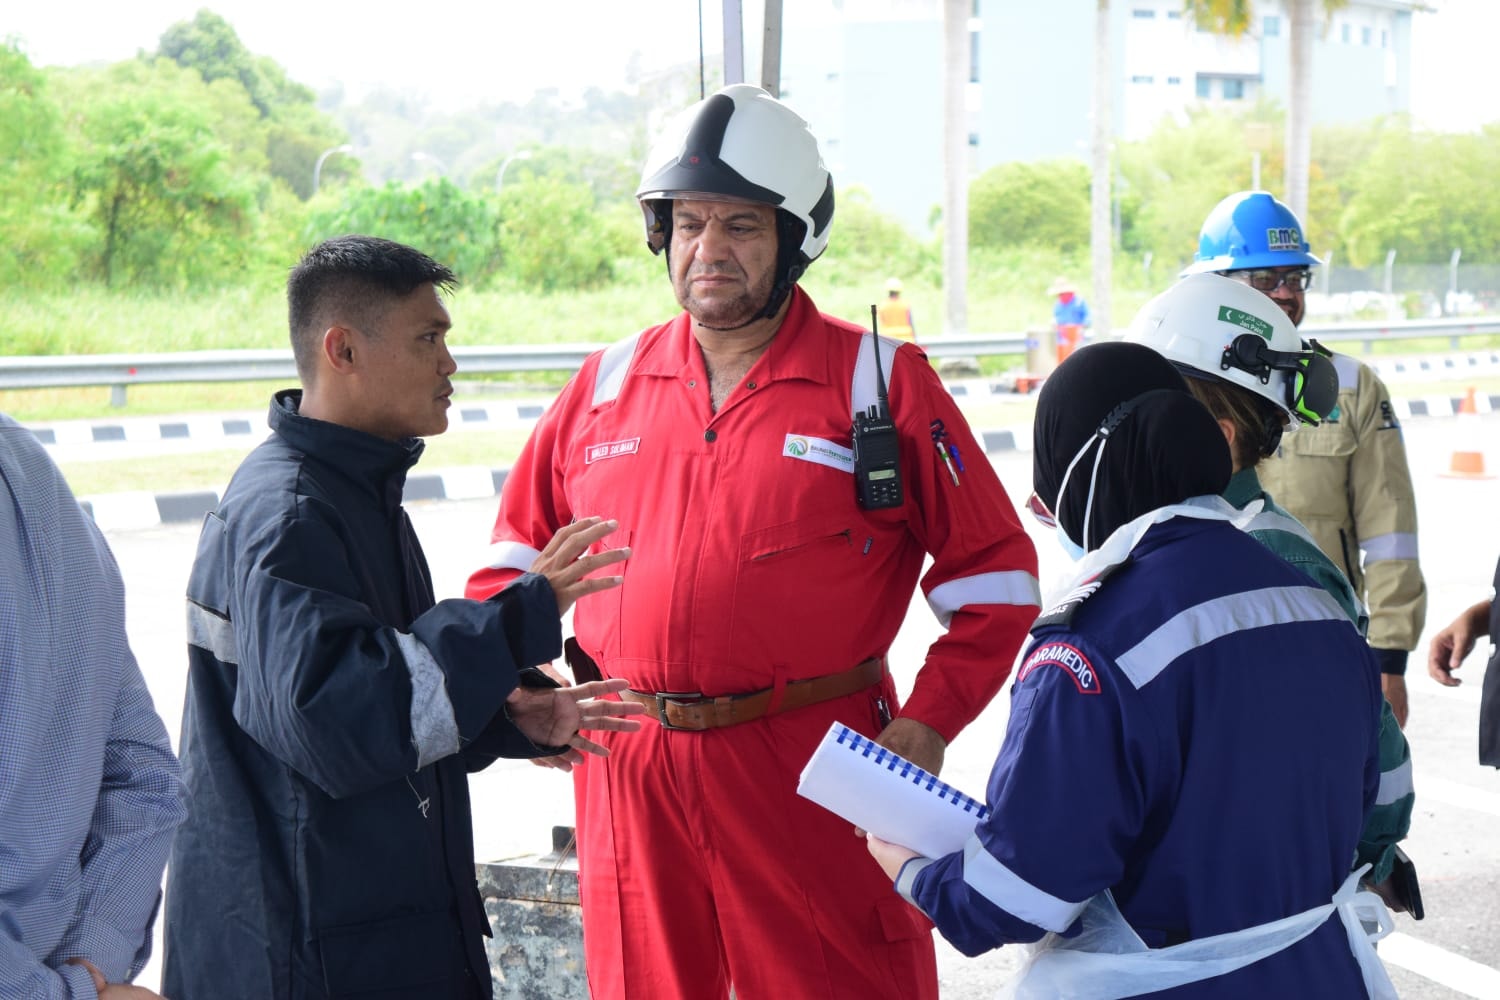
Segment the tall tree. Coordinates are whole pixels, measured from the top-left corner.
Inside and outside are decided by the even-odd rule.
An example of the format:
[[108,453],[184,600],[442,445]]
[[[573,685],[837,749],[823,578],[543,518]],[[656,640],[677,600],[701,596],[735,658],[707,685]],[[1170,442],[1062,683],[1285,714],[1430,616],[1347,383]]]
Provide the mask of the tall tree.
[[[157,55],[197,72],[207,84],[226,79],[240,85],[259,114],[268,124],[262,143],[273,176],[280,177],[302,200],[311,197],[313,168],[321,152],[348,139],[316,106],[313,90],[288,78],[283,68],[271,58],[250,53],[226,19],[204,8],[191,20],[174,23],[162,34]],[[342,157],[329,165],[323,177],[354,174],[354,162]]]
[[1093,314],[1093,329],[1096,336],[1107,337],[1111,331],[1111,308],[1113,233],[1111,223],[1113,74],[1110,23],[1110,0],[1097,0],[1094,30],[1094,75],[1091,153],[1091,239]]
[[223,89],[165,60],[136,59],[117,63],[100,70],[82,69],[57,78],[60,95],[71,109],[70,124],[75,131],[74,199],[78,209],[96,226],[96,241],[91,250],[96,277],[107,285],[145,284],[166,287],[225,282],[245,269],[257,236],[256,188],[264,165],[237,160],[225,139],[260,127],[255,111],[238,88]]
[[0,42],[0,148],[9,151],[0,161],[0,286],[9,290],[67,280],[75,269],[82,242],[87,238],[87,227],[70,206],[68,182],[72,160],[64,128],[64,108],[50,93],[44,73],[32,65],[15,41]]
[[[1311,92],[1313,36],[1318,27],[1317,6],[1320,2],[1326,16],[1346,6],[1349,0],[1281,0],[1288,16],[1289,66],[1284,177],[1284,199],[1300,219],[1306,219],[1311,142]],[[1247,33],[1254,22],[1257,5],[1253,0],[1183,0],[1185,10],[1197,25],[1218,33],[1238,37]]]

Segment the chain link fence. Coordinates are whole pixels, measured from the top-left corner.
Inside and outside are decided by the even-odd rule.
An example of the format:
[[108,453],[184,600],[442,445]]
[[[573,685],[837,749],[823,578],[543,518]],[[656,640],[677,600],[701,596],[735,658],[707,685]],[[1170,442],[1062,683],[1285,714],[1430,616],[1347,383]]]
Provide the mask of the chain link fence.
[[1320,269],[1317,282],[1308,296],[1308,314],[1325,320],[1352,319],[1416,319],[1492,315],[1500,312],[1500,265],[1484,264],[1400,264],[1398,258],[1388,266],[1361,268],[1336,266]]

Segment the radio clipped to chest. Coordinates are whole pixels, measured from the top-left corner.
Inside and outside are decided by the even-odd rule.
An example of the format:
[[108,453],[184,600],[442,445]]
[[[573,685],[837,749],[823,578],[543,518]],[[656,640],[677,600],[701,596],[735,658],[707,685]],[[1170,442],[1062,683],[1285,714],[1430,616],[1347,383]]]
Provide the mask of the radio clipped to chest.
[[871,341],[875,359],[878,392],[877,401],[861,411],[855,412],[851,431],[857,503],[864,510],[897,508],[904,504],[904,494],[900,465],[898,431],[890,414],[886,382],[881,365],[876,306],[871,305]]

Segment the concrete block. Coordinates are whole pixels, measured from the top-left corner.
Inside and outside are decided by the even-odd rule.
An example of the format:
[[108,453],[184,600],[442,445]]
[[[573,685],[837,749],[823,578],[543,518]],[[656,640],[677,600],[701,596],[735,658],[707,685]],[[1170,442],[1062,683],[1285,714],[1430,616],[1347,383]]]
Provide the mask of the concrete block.
[[553,827],[553,850],[547,854],[479,864],[477,869],[480,891],[495,936],[486,942],[496,1000],[587,1000],[588,992],[584,964],[581,911],[572,827]]

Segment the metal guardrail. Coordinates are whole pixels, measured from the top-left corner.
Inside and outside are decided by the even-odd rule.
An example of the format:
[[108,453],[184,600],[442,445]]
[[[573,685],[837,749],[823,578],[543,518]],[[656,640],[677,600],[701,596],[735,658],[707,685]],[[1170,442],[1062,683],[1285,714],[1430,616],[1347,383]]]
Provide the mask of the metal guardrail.
[[[58,356],[17,356],[0,358],[0,389],[32,389],[56,387],[110,386],[112,405],[123,407],[128,386],[146,384],[295,380],[296,373],[290,349]],[[1460,349],[1463,337],[1500,334],[1500,317],[1480,320],[1444,319],[1382,323],[1343,323],[1303,327],[1303,333],[1327,342],[1363,342],[1367,352],[1376,341],[1447,338],[1453,349]],[[458,346],[452,350],[461,371],[469,374],[539,371],[576,371],[588,355],[604,346],[600,344],[558,344],[552,345]],[[968,357],[1025,354],[1029,337],[1019,332],[924,339],[920,344],[931,357]]]
[[1500,317],[1480,318],[1446,318],[1419,320],[1395,321],[1383,323],[1353,322],[1305,325],[1299,331],[1322,342],[1362,342],[1366,354],[1371,351],[1374,344],[1383,341],[1446,338],[1452,350],[1462,350],[1462,338],[1473,336],[1489,336],[1500,334]]

